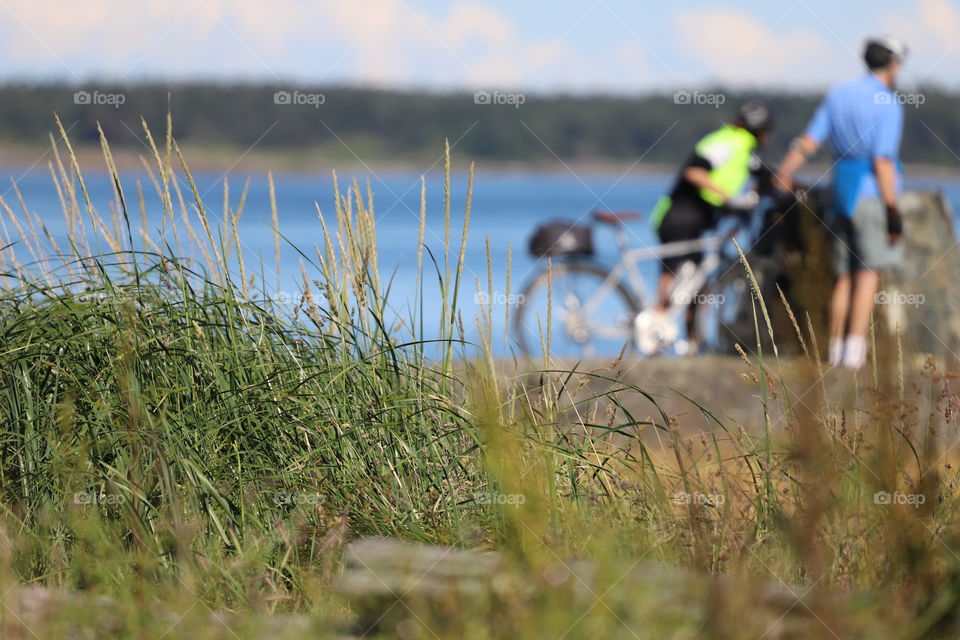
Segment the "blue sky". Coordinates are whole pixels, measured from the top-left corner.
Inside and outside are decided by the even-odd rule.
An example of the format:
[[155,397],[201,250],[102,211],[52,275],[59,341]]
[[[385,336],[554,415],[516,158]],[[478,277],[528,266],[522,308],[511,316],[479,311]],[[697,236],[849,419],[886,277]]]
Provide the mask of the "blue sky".
[[547,1],[537,0],[65,0],[1,0],[0,9],[1,77],[32,80],[65,79],[80,83],[96,79],[125,80],[182,78],[310,83],[342,83],[439,89],[521,89],[537,91],[605,91],[623,93],[653,89],[694,88],[713,84],[818,88],[861,71],[857,53],[866,34],[891,32],[906,38],[913,52],[906,71],[906,85],[924,81],[956,86],[960,80],[960,0],[809,0],[717,2],[689,1],[672,3],[622,0]]

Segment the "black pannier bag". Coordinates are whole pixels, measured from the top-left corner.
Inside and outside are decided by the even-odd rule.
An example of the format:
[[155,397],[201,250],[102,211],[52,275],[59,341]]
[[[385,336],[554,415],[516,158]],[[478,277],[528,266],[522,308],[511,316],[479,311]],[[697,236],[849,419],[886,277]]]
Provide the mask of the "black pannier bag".
[[535,231],[529,241],[529,252],[535,257],[552,256],[593,255],[592,227],[583,225],[579,225],[572,221],[560,220],[541,224]]

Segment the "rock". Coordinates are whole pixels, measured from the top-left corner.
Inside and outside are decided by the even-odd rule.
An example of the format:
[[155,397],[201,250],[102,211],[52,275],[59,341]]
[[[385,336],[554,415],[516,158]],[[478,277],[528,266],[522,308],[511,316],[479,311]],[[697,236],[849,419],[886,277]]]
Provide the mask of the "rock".
[[[82,592],[36,586],[17,585],[5,591],[0,609],[0,637],[55,637],[69,639],[75,638],[126,637],[137,630],[124,616],[123,608],[112,598],[105,596],[93,596]],[[203,618],[202,629],[197,627],[197,619],[185,619],[187,613],[168,610],[158,603],[144,620],[137,619],[136,624],[155,622],[159,628],[169,628],[169,637],[202,637],[224,630],[232,637],[262,638],[272,640],[297,639],[311,636],[310,618],[302,615],[285,615],[245,614],[210,610]]]
[[[72,591],[34,586],[18,586],[9,590],[4,597],[5,612],[9,614],[8,619],[4,621],[4,634],[8,633],[11,625],[31,631],[45,629],[51,631],[49,625],[53,624],[55,630],[66,638],[87,636],[83,631],[93,631],[97,637],[114,634],[122,630],[124,625],[113,600],[104,596],[88,596]],[[83,611],[83,620],[69,621],[69,617],[63,614],[68,611]]]
[[[960,292],[956,275],[960,270],[960,249],[957,245],[951,208],[940,191],[908,191],[902,196],[901,209],[905,222],[905,266],[900,272],[885,272],[878,297],[877,316],[891,333],[899,326],[906,345],[954,361],[960,351]],[[770,313],[776,339],[781,352],[797,352],[800,345],[774,285],[782,289],[803,331],[807,330],[805,316],[809,315],[823,358],[827,345],[830,296],[835,279],[830,260],[832,243],[836,240],[827,223],[831,205],[828,191],[819,188],[805,195],[794,205],[782,205],[769,215],[766,236],[748,254]],[[739,332],[752,340],[752,315],[747,308],[740,319]]]
[[336,589],[349,598],[374,594],[398,598],[412,592],[429,597],[446,597],[454,590],[471,598],[491,590],[491,578],[501,570],[502,560],[500,555],[492,552],[464,551],[449,547],[399,542],[383,538],[367,538],[349,545],[344,560],[344,571]]
[[422,624],[423,618],[443,619],[450,628],[465,624],[475,616],[488,617],[513,591],[516,582],[505,573],[503,557],[498,553],[460,550],[454,548],[402,542],[381,538],[368,538],[350,544],[345,555],[343,572],[335,587],[336,592],[347,599],[357,617],[355,632],[364,636],[383,630],[401,637],[416,636],[412,627]]
[[960,288],[957,283],[960,272],[960,249],[957,245],[951,208],[941,192],[908,192],[904,195],[901,205],[905,221],[906,265],[900,274],[889,274],[885,308],[888,327],[892,329],[899,325],[904,336],[923,353],[931,353],[955,365],[960,349]]
[[[812,612],[818,610],[807,588],[731,575],[714,577],[655,562],[601,566],[588,560],[553,561],[542,567],[526,567],[502,554],[374,538],[356,541],[347,548],[342,575],[333,588],[348,601],[358,620],[354,632],[360,635],[381,633],[402,637],[431,637],[428,628],[443,629],[448,638],[479,623],[490,625],[493,637],[510,637],[511,615],[519,618],[540,606],[548,606],[552,616],[576,625],[591,611],[608,612],[621,624],[638,631],[653,629],[690,632],[718,626],[722,612],[731,608],[749,610],[749,621],[738,622],[740,632],[756,627],[756,637],[768,630],[768,638],[786,637],[798,629],[813,630],[822,624]],[[832,604],[841,604],[845,599],[833,595]],[[653,637],[646,630],[641,637]]]

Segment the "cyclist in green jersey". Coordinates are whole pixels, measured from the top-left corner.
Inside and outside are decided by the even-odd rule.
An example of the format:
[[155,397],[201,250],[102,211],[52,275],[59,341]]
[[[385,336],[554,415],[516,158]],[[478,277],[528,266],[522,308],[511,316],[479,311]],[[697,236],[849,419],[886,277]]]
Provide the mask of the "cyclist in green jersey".
[[[653,212],[652,221],[660,241],[664,243],[699,239],[703,233],[716,225],[722,209],[743,192],[751,178],[761,170],[762,166],[754,151],[768,139],[772,125],[772,114],[768,105],[762,101],[751,98],[738,107],[734,121],[707,135],[698,142],[692,154],[681,169],[670,194],[661,199]],[[671,306],[670,294],[677,273],[685,262],[699,263],[702,256],[697,252],[663,259],[658,291],[658,309],[663,312]],[[695,341],[692,324],[693,304],[687,321],[688,339]]]

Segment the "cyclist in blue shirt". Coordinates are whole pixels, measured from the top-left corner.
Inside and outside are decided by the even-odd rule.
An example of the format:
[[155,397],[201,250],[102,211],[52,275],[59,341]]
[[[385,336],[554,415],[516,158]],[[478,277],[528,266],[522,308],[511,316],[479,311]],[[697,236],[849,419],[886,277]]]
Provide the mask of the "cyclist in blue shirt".
[[828,140],[836,159],[833,170],[835,219],[832,228],[834,235],[833,264],[837,277],[831,301],[829,360],[831,364],[858,369],[866,362],[869,323],[880,281],[879,271],[899,268],[903,263],[902,222],[897,203],[902,187],[902,171],[898,159],[903,127],[903,107],[893,89],[908,49],[902,42],[890,35],[867,41],[863,57],[870,73],[858,79],[833,86],[818,108],[805,133],[795,140],[779,169],[775,184],[785,190],[793,190],[793,174]]

